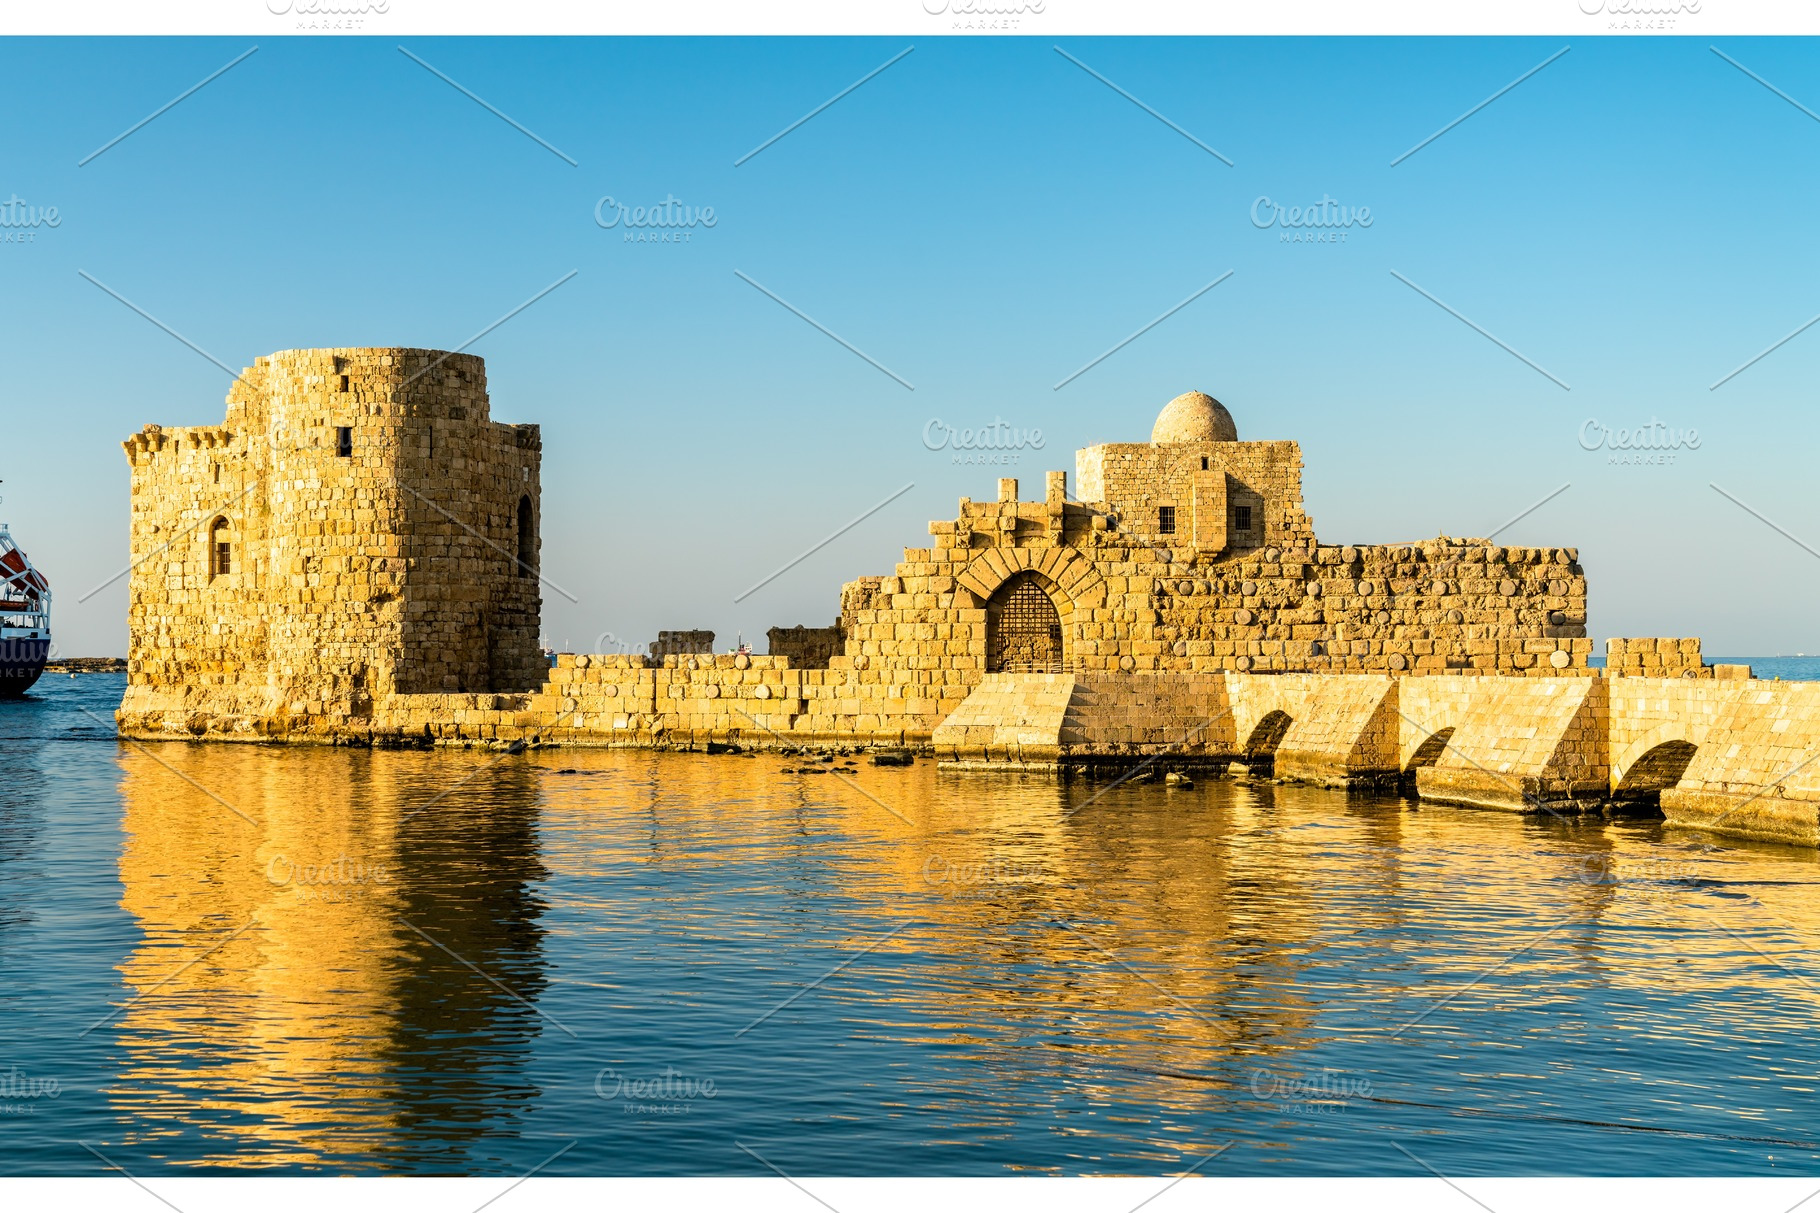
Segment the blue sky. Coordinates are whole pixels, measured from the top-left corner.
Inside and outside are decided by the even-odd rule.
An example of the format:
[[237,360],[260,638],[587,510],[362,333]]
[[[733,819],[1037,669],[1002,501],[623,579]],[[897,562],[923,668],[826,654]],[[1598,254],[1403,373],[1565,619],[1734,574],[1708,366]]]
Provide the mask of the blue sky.
[[[1066,39],[1061,47],[1234,162],[1228,166],[1036,39],[916,39],[913,52],[740,167],[734,161],[912,43],[911,39],[689,40],[423,40],[405,46],[579,162],[573,167],[379,39],[276,40],[82,168],[76,162],[252,45],[251,38],[0,42],[12,113],[0,133],[0,194],[59,208],[61,225],[0,249],[9,315],[0,332],[0,516],[55,583],[63,652],[124,652],[125,581],[76,602],[126,563],[127,470],[117,442],[143,425],[218,422],[229,376],[77,275],[85,270],[235,369],[276,348],[339,345],[455,346],[573,269],[578,275],[470,347],[487,359],[495,418],[544,425],[545,573],[580,602],[546,591],[545,634],[566,648],[594,649],[603,633],[640,648],[661,628],[703,627],[760,642],[768,625],[831,622],[842,581],[890,567],[963,497],[990,498],[997,475],[1018,474],[1030,496],[1085,443],[1142,440],[1165,400],[1196,387],[1226,402],[1245,437],[1300,441],[1307,508],[1327,542],[1485,534],[1565,483],[1571,487],[1501,533],[1505,542],[1578,545],[1590,582],[1593,635],[1705,635],[1708,653],[1820,652],[1820,561],[1768,523],[1820,549],[1814,394],[1820,325],[1713,390],[1709,385],[1819,313],[1820,123],[1713,52],[1712,45],[1809,107],[1820,107],[1820,46],[1801,40],[1588,39],[1397,166],[1391,160],[1562,48],[1569,39]],[[718,215],[685,244],[628,244],[592,217],[602,195],[642,206],[673,196]],[[977,427],[997,418],[1045,436],[1014,468],[957,465],[922,442],[929,421]],[[1250,220],[1260,196],[1291,207],[1330,198],[1373,214],[1342,243],[1288,245]],[[1701,435],[1668,466],[1617,465],[1579,442],[1586,422],[1633,428],[1654,419]],[[1229,269],[1233,276],[1058,391],[1055,383]],[[740,603],[734,596],[908,483],[912,489]],[[740,280],[755,279],[915,386],[912,392]],[[1572,388],[1565,390],[1394,277],[1394,270]]]

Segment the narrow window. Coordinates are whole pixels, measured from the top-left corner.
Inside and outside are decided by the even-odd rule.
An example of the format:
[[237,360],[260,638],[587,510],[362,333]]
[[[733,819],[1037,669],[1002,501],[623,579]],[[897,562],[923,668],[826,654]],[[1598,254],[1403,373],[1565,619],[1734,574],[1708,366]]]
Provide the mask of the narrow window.
[[352,456],[352,427],[339,425],[336,429],[336,446],[337,456],[345,458]]
[[232,534],[228,521],[224,518],[217,518],[210,528],[209,555],[211,581],[215,577],[230,575],[233,571],[233,549]]
[[521,497],[517,510],[517,572],[519,576],[533,576],[536,545],[532,504],[528,496]]
[[1200,462],[1201,470],[1205,471],[1209,469],[1209,457],[1205,456],[1201,456]]
[[221,479],[221,466],[218,462],[213,465],[213,477],[214,483],[219,484]]
[[346,374],[340,375],[340,392],[345,393],[350,392],[350,376]]
[[1176,511],[1174,506],[1160,506],[1158,512],[1158,530],[1160,534],[1174,534],[1176,529]]
[[1235,506],[1235,529],[1242,531],[1250,531],[1252,525],[1251,521],[1252,511],[1250,506],[1246,505]]

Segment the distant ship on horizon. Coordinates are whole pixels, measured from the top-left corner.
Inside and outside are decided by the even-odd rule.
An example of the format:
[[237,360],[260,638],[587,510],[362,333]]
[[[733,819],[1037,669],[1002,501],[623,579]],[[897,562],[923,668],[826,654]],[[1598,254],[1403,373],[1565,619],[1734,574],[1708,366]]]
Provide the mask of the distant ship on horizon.
[[48,659],[51,642],[50,619],[50,593],[47,581],[13,540],[6,524],[0,522],[0,697],[17,697],[38,681]]

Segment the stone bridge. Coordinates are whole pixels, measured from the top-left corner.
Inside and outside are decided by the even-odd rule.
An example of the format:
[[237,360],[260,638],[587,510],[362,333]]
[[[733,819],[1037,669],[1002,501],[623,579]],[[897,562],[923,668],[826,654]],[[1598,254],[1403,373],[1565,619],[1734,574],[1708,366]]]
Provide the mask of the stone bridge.
[[1658,807],[1671,823],[1739,836],[1820,845],[1820,683],[1596,675],[1567,677],[1107,673],[990,675],[932,734],[937,753],[948,762],[1057,766],[1161,756],[1167,764],[1214,766],[1238,761],[1285,779],[1335,786],[1403,786],[1425,799],[1520,812],[1579,811],[1607,806]]

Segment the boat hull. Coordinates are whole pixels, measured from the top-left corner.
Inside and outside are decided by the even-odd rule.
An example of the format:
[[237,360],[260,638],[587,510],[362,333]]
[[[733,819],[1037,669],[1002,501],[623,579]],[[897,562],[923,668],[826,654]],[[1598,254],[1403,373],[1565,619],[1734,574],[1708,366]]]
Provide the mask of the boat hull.
[[14,697],[24,694],[40,677],[48,659],[51,642],[49,638],[14,637],[0,640],[0,697]]

